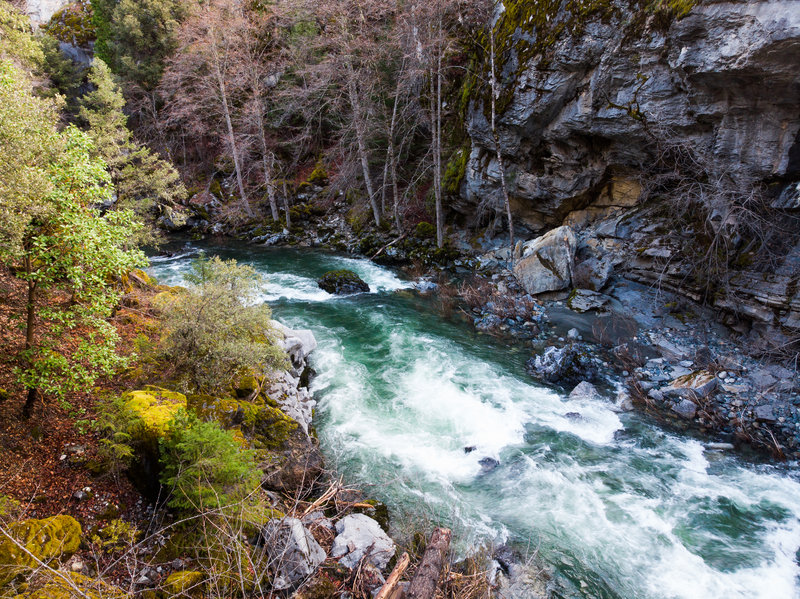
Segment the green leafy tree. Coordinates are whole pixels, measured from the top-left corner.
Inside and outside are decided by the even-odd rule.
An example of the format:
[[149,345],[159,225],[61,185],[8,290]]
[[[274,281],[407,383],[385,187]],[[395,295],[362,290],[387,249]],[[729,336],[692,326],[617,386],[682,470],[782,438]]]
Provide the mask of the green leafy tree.
[[261,278],[251,267],[238,265],[235,260],[223,261],[219,257],[209,258],[203,256],[193,263],[192,272],[186,277],[191,286],[187,293],[177,294],[165,307],[165,321],[167,333],[164,343],[165,360],[175,368],[177,375],[187,390],[213,393],[224,389],[245,370],[259,375],[285,365],[285,354],[275,343],[269,306],[255,300]]
[[125,99],[109,68],[102,60],[95,58],[89,76],[94,89],[83,96],[81,103],[80,117],[85,124],[98,152],[108,165],[117,197],[117,208],[130,208],[143,217],[148,216],[155,204],[172,204],[186,196],[186,191],[175,168],[148,148],[136,142],[127,126],[127,117],[124,113]]
[[[102,374],[109,374],[125,364],[125,359],[116,353],[117,332],[106,320],[120,298],[113,279],[146,262],[143,253],[129,247],[130,240],[142,227],[130,210],[101,213],[94,207],[110,200],[109,178],[103,161],[96,157],[89,137],[71,125],[62,131],[57,130],[57,105],[51,100],[34,97],[30,81],[8,61],[0,62],[0,168],[5,175],[0,186],[0,216],[7,217],[0,226],[0,262],[9,267],[26,284],[25,325],[25,344],[20,366],[15,369],[17,380],[29,390],[24,413],[29,416],[40,391],[62,397],[66,392],[88,387]],[[13,156],[17,149],[23,156]]]
[[222,507],[245,497],[257,487],[261,479],[261,472],[257,469],[254,451],[242,449],[236,442],[230,432],[222,429],[217,423],[200,421],[195,415],[181,411],[171,423],[168,435],[160,443],[160,459],[162,468],[161,483],[172,492],[168,504],[177,509],[192,511],[202,511]]

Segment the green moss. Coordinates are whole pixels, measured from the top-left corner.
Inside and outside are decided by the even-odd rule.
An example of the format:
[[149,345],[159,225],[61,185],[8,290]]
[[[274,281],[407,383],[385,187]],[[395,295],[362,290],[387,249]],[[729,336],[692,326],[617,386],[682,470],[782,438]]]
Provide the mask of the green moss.
[[470,153],[470,147],[467,145],[454,152],[446,167],[443,178],[443,186],[446,192],[452,195],[458,195],[460,187],[466,173],[466,168]]
[[187,400],[185,395],[154,386],[146,386],[144,390],[126,392],[122,397],[125,407],[140,420],[144,435],[159,438],[164,436],[168,430],[171,422],[180,409],[187,407]]
[[9,526],[8,532],[26,551],[21,548],[10,539],[6,538],[0,543],[0,586],[6,584],[18,575],[38,566],[38,561],[47,562],[59,557],[68,556],[75,552],[80,545],[82,532],[80,524],[71,516],[59,515],[43,519],[33,519],[14,523]]
[[60,41],[77,46],[85,46],[95,38],[95,30],[93,20],[93,9],[89,0],[81,0],[68,5],[55,13],[43,28],[49,34]]
[[46,579],[37,583],[35,587],[27,589],[24,593],[16,595],[13,599],[73,599],[77,597],[84,599],[122,599],[128,596],[125,592],[100,580],[93,579],[78,573],[69,572],[60,576],[48,574]]
[[242,431],[252,437],[254,446],[260,449],[277,450],[283,448],[291,435],[297,430],[298,424],[278,408],[265,405],[246,413],[242,425]]
[[307,180],[310,183],[314,185],[323,186],[327,183],[328,179],[328,173],[323,164],[322,161],[318,161],[315,166],[315,167],[309,176]]
[[164,583],[163,587],[166,597],[187,596],[198,596],[202,594],[203,590],[202,583],[204,579],[204,574],[197,571],[185,570],[172,573],[169,575]]
[[423,221],[416,225],[414,231],[413,236],[418,239],[434,239],[436,232],[435,226],[433,224]]

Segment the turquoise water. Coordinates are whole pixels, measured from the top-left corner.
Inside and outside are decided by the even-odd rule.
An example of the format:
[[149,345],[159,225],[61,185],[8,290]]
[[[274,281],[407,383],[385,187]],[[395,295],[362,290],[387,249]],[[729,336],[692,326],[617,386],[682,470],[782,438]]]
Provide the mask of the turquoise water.
[[[272,306],[275,317],[291,327],[312,329],[320,345],[312,360],[318,373],[311,386],[319,405],[314,418],[326,459],[351,482],[389,505],[395,527],[407,530],[418,523],[446,524],[454,529],[457,551],[463,556],[481,545],[509,543],[546,565],[553,575],[550,585],[554,597],[738,599],[790,599],[800,597],[797,556],[800,545],[800,486],[790,470],[754,465],[706,449],[698,440],[668,432],[635,415],[614,413],[610,401],[571,401],[525,375],[523,365],[529,354],[474,332],[469,324],[443,318],[428,301],[410,291],[412,282],[367,261],[309,251],[227,245],[204,250],[251,264],[268,278],[261,298]],[[355,269],[372,288],[371,293],[336,298],[317,288],[315,281],[325,271],[338,268]],[[154,258],[152,272],[164,283],[179,284],[197,246],[169,258]],[[489,472],[478,462],[488,456],[501,464]],[[569,412],[581,413],[581,419],[566,418]]]

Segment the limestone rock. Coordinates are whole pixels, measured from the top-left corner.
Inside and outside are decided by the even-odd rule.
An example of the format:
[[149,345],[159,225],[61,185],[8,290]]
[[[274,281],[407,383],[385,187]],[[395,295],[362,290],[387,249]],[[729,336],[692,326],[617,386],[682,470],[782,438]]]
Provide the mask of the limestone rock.
[[274,573],[272,580],[273,589],[281,590],[294,588],[314,574],[319,566],[327,557],[325,552],[307,529],[303,525],[301,521],[295,518],[288,517],[278,520],[272,520],[265,525],[261,532],[261,538],[270,563],[270,568]]
[[553,346],[546,348],[542,354],[535,356],[529,360],[526,366],[532,376],[550,383],[581,381],[594,378],[596,373],[596,365],[591,353],[586,347],[578,343],[573,343],[560,348]]
[[515,276],[527,293],[534,295],[549,291],[555,291],[565,289],[571,285],[573,268],[577,241],[575,234],[569,226],[561,226],[524,245],[522,258],[515,263],[513,270]]
[[395,553],[395,544],[381,528],[377,521],[363,514],[353,514],[347,516],[335,524],[337,533],[331,552],[331,556],[338,559],[341,564],[351,569],[356,568],[363,558],[379,569],[384,569]]
[[603,260],[593,257],[591,257],[575,265],[572,281],[573,286],[597,292],[601,290],[607,283],[611,275],[613,267],[610,260]]

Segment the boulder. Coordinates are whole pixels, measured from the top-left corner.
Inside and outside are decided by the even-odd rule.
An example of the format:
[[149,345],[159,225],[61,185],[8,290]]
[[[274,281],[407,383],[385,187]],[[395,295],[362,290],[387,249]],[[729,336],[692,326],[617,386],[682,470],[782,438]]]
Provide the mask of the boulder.
[[268,522],[263,528],[260,535],[260,540],[269,559],[269,566],[273,573],[272,585],[275,590],[282,590],[295,588],[316,573],[317,569],[327,557],[325,552],[306,528],[301,521],[295,518],[288,517],[279,520],[275,519]]
[[17,542],[5,537],[0,543],[0,587],[6,584],[17,576],[37,567],[40,562],[47,563],[57,558],[70,557],[80,546],[82,530],[80,525],[73,517],[66,515],[60,515],[42,519],[33,519],[12,523],[8,528],[8,534]]
[[361,279],[355,272],[344,269],[326,272],[317,282],[318,286],[329,293],[334,294],[350,294],[370,291],[368,284]]
[[679,397],[687,399],[691,399],[704,398],[710,395],[718,386],[718,379],[712,372],[700,370],[677,377],[666,387],[662,389],[664,395],[670,397]]
[[377,521],[363,514],[353,514],[347,516],[335,524],[337,533],[331,551],[331,556],[338,559],[341,564],[351,569],[355,569],[363,559],[380,569],[384,569],[394,555],[396,550],[394,542],[389,538],[380,526]]
[[593,310],[598,310],[603,308],[611,299],[607,296],[597,292],[585,289],[574,289],[570,294],[567,300],[567,306],[574,311],[581,313]]
[[276,320],[272,320],[271,324],[273,328],[281,332],[283,336],[283,340],[279,342],[281,346],[289,355],[292,361],[295,366],[305,361],[310,354],[316,349],[318,345],[312,331],[305,329],[294,330]]
[[695,418],[697,407],[695,403],[688,399],[681,399],[680,401],[672,406],[670,409],[682,418],[689,420]]
[[602,260],[595,257],[590,257],[576,265],[573,272],[572,283],[575,287],[590,290],[595,292],[599,291],[607,284],[612,272],[612,266],[609,260]]
[[532,241],[524,243],[522,258],[516,262],[513,268],[513,273],[527,293],[534,295],[550,291],[556,291],[566,289],[571,285],[574,260],[577,242],[575,234],[569,226],[561,226]]
[[581,381],[594,378],[596,373],[596,364],[587,347],[581,344],[573,343],[560,348],[553,346],[546,348],[542,354],[532,357],[526,364],[528,371],[536,378],[552,383]]
[[575,386],[569,396],[569,400],[590,400],[594,401],[602,399],[602,396],[594,385],[586,381],[583,381],[576,386]]

